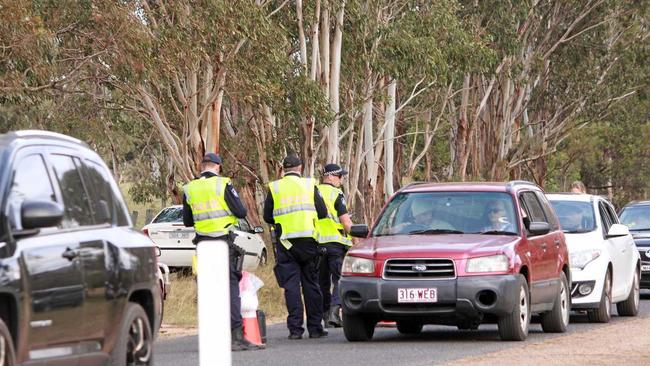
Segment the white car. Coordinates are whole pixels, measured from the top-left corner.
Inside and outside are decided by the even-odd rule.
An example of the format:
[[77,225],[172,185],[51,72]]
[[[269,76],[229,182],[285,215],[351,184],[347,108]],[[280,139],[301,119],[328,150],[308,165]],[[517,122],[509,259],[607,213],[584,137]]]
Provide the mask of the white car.
[[572,309],[586,310],[590,322],[610,322],[612,304],[616,303],[617,311],[620,316],[637,316],[639,306],[640,256],[627,226],[621,224],[611,204],[602,197],[584,194],[548,194],[547,196],[554,207],[565,235],[570,258],[572,286]]
[[[194,227],[184,227],[182,215],[182,204],[164,208],[155,216],[151,222],[143,227],[142,231],[149,236],[161,251],[160,261],[171,267],[192,267],[192,256],[195,255],[196,246],[191,242],[195,235]],[[263,232],[263,228],[259,226],[253,228],[246,219],[239,219],[233,231],[238,235],[234,243],[243,248],[246,252],[243,265],[244,270],[253,270],[259,266],[266,264],[268,257],[267,249],[262,238],[259,234]]]

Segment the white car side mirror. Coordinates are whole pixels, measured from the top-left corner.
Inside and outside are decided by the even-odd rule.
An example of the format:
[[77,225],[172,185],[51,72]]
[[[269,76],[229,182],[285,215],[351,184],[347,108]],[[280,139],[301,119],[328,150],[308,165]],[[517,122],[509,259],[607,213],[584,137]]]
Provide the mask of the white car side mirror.
[[612,224],[607,234],[607,237],[618,237],[625,236],[630,234],[628,227],[622,224]]

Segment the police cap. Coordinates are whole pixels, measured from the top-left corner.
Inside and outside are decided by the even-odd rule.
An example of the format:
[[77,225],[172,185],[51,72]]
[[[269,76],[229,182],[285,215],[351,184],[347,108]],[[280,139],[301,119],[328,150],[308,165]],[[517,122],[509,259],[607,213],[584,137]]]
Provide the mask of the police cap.
[[222,164],[222,160],[220,156],[218,154],[214,153],[209,153],[205,154],[202,160],[202,162],[207,163],[207,162],[221,165]]
[[294,153],[287,155],[283,160],[282,164],[283,168],[291,168],[296,167],[302,165],[302,161],[298,155]]

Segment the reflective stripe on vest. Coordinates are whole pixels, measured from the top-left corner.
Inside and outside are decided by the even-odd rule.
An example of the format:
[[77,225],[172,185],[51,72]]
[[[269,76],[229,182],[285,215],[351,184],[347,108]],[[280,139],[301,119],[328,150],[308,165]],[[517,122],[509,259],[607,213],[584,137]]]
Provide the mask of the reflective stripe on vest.
[[321,244],[336,242],[345,245],[350,246],[352,245],[351,236],[342,234],[344,231],[344,226],[340,222],[335,206],[335,203],[338,197],[342,192],[341,190],[328,184],[319,184],[318,188],[328,209],[328,217],[318,220],[317,224],[318,240]]
[[316,238],[315,224],[318,219],[314,201],[314,188],[316,184],[315,180],[311,178],[304,178],[292,175],[287,175],[281,179],[269,183],[269,187],[273,200],[273,215],[275,223],[281,225],[281,235],[279,241],[288,249],[292,246],[288,239],[303,238]]
[[207,236],[220,236],[228,232],[227,226],[236,224],[237,220],[235,216],[231,213],[225,200],[225,191],[230,179],[216,176],[208,178],[203,177],[192,181],[183,187],[187,204],[191,207],[193,216],[195,231],[199,234]]

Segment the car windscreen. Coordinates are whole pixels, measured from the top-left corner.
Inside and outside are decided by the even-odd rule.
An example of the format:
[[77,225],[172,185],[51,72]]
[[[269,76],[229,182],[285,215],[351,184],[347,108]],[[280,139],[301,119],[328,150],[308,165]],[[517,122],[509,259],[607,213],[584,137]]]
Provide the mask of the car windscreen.
[[389,202],[372,232],[372,236],[403,235],[423,235],[472,233],[490,235],[518,235],[519,230],[513,200],[511,194],[500,192],[425,192],[399,193]]
[[555,200],[551,200],[551,203],[555,210],[561,225],[562,230],[566,233],[580,233],[592,231],[596,229],[596,224],[593,204],[590,202]]
[[619,218],[621,223],[627,225],[631,231],[650,231],[650,205],[644,205],[642,206],[630,206],[623,209],[621,213]]
[[169,207],[162,210],[154,219],[151,223],[183,223],[182,208],[178,207]]

